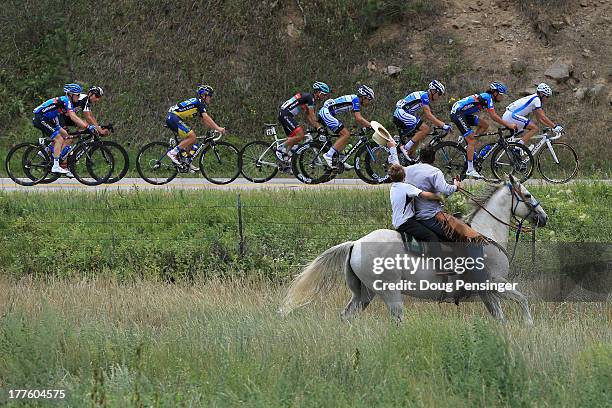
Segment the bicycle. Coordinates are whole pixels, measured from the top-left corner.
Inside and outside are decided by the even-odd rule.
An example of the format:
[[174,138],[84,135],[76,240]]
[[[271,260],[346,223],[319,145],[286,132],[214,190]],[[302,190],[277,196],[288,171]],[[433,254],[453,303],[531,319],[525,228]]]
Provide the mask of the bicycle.
[[[241,167],[240,173],[248,180],[255,183],[260,183],[267,182],[275,176],[279,170],[288,173],[291,171],[291,163],[286,165],[280,162],[276,155],[277,149],[288,138],[278,138],[276,130],[277,124],[264,124],[264,135],[275,139],[270,143],[262,141],[254,141],[247,144],[243,147],[240,153]],[[313,130],[309,129],[305,132],[304,144],[312,141],[312,136]]]
[[[445,175],[445,179],[452,183],[452,175],[458,169],[462,170],[464,166],[466,153],[464,148],[460,145],[454,142],[442,140],[449,134],[440,127],[433,127],[432,131],[426,136],[431,137],[427,145],[435,150],[435,160],[434,165],[442,170]],[[374,150],[374,156],[366,155],[365,161],[366,172],[374,179],[381,183],[387,182],[388,177],[387,172],[390,165],[388,161],[389,151],[387,147],[381,146],[377,146]],[[403,137],[396,135],[394,137],[399,161],[402,166],[406,167],[417,162],[411,160],[405,156],[400,148],[400,143],[404,144],[415,132],[414,131]]]
[[233,144],[220,140],[223,134],[210,130],[203,136],[198,136],[199,143],[194,144],[190,152],[182,152],[178,156],[181,164],[177,166],[166,154],[179,143],[178,136],[174,135],[169,142],[152,142],[142,147],[137,154],[136,167],[139,174],[146,182],[156,185],[162,185],[170,182],[180,173],[191,173],[190,164],[199,156],[200,171],[205,178],[212,183],[222,185],[230,183],[238,177],[241,167],[239,150]]
[[[500,128],[496,131],[482,134],[478,137],[487,136],[497,136],[499,140],[484,145],[476,152],[475,150],[473,162],[474,169],[480,173],[482,171],[484,162],[490,157],[490,162],[491,170],[496,180],[501,180],[506,175],[512,175],[522,183],[532,175],[535,161],[532,154],[528,148],[522,144],[515,142],[506,140],[521,133],[522,132],[515,133],[512,129]],[[463,169],[460,175],[462,181],[465,177],[465,173],[467,169],[467,156]],[[461,136],[459,141],[465,143],[465,139]],[[504,131],[509,131],[508,135],[504,136]]]
[[356,133],[351,133],[351,136],[356,136],[359,138],[356,144],[350,147],[341,154],[336,168],[329,168],[325,162],[323,155],[334,145],[332,137],[326,133],[321,135],[317,138],[302,144],[294,153],[292,157],[292,170],[297,179],[306,184],[320,184],[331,180],[337,176],[347,170],[348,160],[355,155],[354,162],[354,170],[359,178],[369,184],[378,184],[381,182],[372,178],[365,171],[365,167],[361,165],[367,155],[373,155],[373,149],[379,145],[373,141],[369,140],[366,134],[366,128],[362,128]]
[[566,183],[576,175],[579,167],[579,162],[577,154],[573,148],[568,144],[556,141],[562,136],[562,133],[556,133],[550,128],[546,127],[541,134],[533,137],[541,139],[537,144],[533,144],[528,147],[532,154],[535,158],[539,172],[544,179],[552,183],[559,184]]
[[[91,135],[85,130],[68,133],[72,139],[78,138],[77,143],[64,147],[59,159],[61,163],[67,159],[67,166],[77,180],[84,185],[93,186],[105,183],[111,177],[114,167],[114,158],[110,150],[103,145],[97,134]],[[60,174],[50,173],[53,165],[53,148],[52,140],[47,137],[40,137],[37,143],[28,142],[19,144],[10,149],[5,160],[5,167],[9,176],[15,183],[26,186],[32,186],[42,182],[52,182],[60,178]],[[112,124],[102,128],[112,129]]]

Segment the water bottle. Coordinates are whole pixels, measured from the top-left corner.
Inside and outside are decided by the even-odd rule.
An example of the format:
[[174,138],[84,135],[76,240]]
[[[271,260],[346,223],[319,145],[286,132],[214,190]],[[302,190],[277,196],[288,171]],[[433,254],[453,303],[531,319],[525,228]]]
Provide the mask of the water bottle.
[[480,158],[484,158],[489,151],[491,150],[492,146],[490,145],[485,145],[479,152],[478,157]]
[[190,156],[194,156],[195,154],[198,150],[200,146],[201,145],[197,143],[193,145],[190,150],[189,153]]
[[342,154],[346,155],[353,148],[353,144],[351,144],[349,143],[342,152]]
[[62,150],[60,154],[60,158],[64,158],[70,151],[71,150],[71,146],[65,146]]

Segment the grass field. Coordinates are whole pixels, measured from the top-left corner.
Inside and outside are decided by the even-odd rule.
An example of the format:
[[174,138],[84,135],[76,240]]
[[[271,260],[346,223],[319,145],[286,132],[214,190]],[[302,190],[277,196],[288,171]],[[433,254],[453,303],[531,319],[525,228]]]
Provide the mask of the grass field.
[[146,282],[119,284],[107,281],[83,281],[39,283],[25,280],[16,284],[0,283],[0,301],[5,307],[0,327],[0,387],[65,389],[69,406],[318,406],[323,407],[396,406],[509,406],[602,407],[609,403],[612,357],[609,304],[536,304],[532,306],[535,322],[533,329],[524,326],[516,309],[508,316],[511,323],[503,328],[487,317],[484,307],[478,303],[455,305],[408,302],[406,322],[397,328],[379,301],[351,324],[341,323],[338,314],[348,297],[344,287],[329,298],[283,319],[276,314],[282,292],[265,282],[251,283],[239,279],[176,285]]
[[[338,317],[348,299],[348,290],[342,285],[324,298],[284,318],[276,314],[289,277],[326,247],[389,225],[388,190],[384,188],[367,190],[280,191],[242,192],[240,198],[246,248],[239,254],[237,192],[193,191],[76,194],[50,193],[46,194],[0,193],[0,232],[3,240],[0,265],[0,404],[6,402],[7,388],[66,389],[65,406],[321,406],[420,406],[507,406],[604,407],[612,397],[608,387],[612,379],[612,309],[609,303],[532,303],[534,327],[526,327],[516,306],[504,303],[509,325],[495,324],[481,303],[439,304],[407,301],[405,322],[397,328],[379,300],[349,325]],[[608,206],[612,189],[606,184],[530,188],[549,214],[549,224],[537,234],[542,245],[554,241],[577,242],[610,242],[612,235]],[[467,209],[465,200],[455,196],[448,205],[452,210]]]

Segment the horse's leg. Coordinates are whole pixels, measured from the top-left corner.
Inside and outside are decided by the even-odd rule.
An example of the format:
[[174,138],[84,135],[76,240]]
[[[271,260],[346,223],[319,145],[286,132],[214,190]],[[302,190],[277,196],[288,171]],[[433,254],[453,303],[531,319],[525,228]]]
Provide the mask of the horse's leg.
[[398,324],[403,321],[403,298],[401,293],[398,289],[398,291],[384,291],[381,295],[390,312],[395,319]]
[[502,292],[498,292],[499,296],[501,297],[510,299],[518,303],[521,307],[523,311],[523,316],[525,321],[527,325],[533,325],[533,319],[530,312],[528,301],[526,296],[520,292],[516,290],[509,290]]
[[505,318],[502,311],[499,298],[492,293],[487,291],[480,291],[479,295],[485,306],[491,315],[497,320],[505,324]]
[[367,290],[349,266],[346,270],[345,276],[347,284],[353,295],[341,315],[344,320],[348,320],[353,314],[365,308],[363,305],[362,296],[363,291]]
[[362,310],[365,310],[374,298],[376,295],[376,293],[368,288],[367,286],[362,284],[361,291],[361,297],[362,305],[361,303]]

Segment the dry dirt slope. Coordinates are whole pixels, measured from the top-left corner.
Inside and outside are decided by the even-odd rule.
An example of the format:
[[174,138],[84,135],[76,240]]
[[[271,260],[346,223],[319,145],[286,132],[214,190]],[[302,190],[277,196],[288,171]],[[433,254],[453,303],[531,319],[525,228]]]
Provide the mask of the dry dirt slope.
[[[371,36],[370,43],[381,47],[389,43],[398,44],[398,52],[389,59],[373,61],[369,67],[385,67],[391,64],[403,67],[410,63],[418,63],[427,72],[447,80],[450,96],[456,98],[480,89],[495,78],[510,85],[511,95],[499,109],[503,109],[510,100],[532,90],[538,82],[546,81],[554,88],[555,94],[547,109],[550,117],[567,127],[569,139],[580,148],[582,159],[601,155],[610,156],[610,116],[612,104],[612,67],[610,53],[612,49],[610,26],[612,22],[612,2],[596,0],[583,0],[578,2],[554,1],[468,1],[446,0],[440,18],[424,23],[420,21],[406,21],[382,26]],[[609,172],[609,168],[603,160],[584,170]],[[557,68],[559,78],[555,79],[545,74],[551,68]]]

